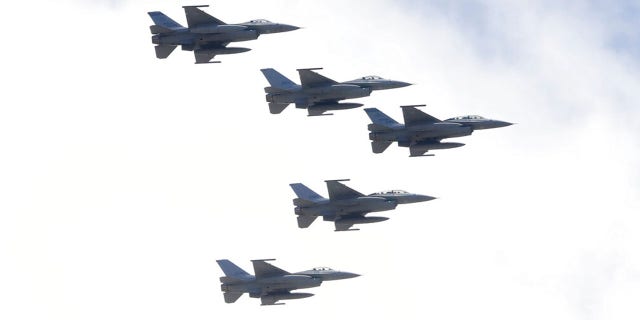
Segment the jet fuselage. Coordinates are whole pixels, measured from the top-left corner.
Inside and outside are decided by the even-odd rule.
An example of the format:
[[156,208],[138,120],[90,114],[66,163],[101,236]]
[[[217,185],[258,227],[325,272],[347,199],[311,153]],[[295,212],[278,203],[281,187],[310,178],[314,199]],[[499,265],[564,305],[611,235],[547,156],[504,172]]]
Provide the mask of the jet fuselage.
[[367,97],[371,94],[372,90],[369,88],[364,88],[354,85],[338,84],[335,85],[319,87],[305,88],[300,87],[298,90],[292,91],[287,91],[275,93],[268,93],[266,96],[266,102],[287,104],[285,103],[296,103],[297,101],[304,100],[311,104],[321,101],[331,101]]
[[378,212],[392,210],[396,208],[398,203],[397,201],[387,199],[383,197],[376,197],[366,196],[352,199],[340,200],[336,200],[332,201],[327,199],[308,207],[298,206],[295,209],[295,213],[299,215],[305,215],[322,216],[326,218],[325,220],[331,220],[343,215],[348,215],[354,213],[361,213]]
[[175,45],[196,46],[212,42],[238,42],[254,40],[258,38],[259,34],[257,31],[248,29],[242,30],[223,32],[225,33],[195,33],[186,28],[170,33],[157,34],[152,36],[152,43],[159,45]]
[[320,286],[322,282],[322,278],[315,278],[307,275],[292,274],[275,277],[246,280],[242,282],[232,283],[223,283],[220,289],[224,292],[238,292],[236,293],[245,292],[265,292],[282,290],[285,291],[316,287]]
[[387,131],[372,131],[370,134],[370,140],[379,141],[416,141],[434,139],[440,139],[467,136],[472,134],[473,130],[472,126],[463,125],[458,123],[444,122],[438,122],[440,123],[427,124],[412,126],[408,128],[404,126]]
[[192,50],[192,47],[206,46],[209,43],[225,43],[255,40],[262,34],[266,34],[296,30],[298,27],[283,24],[273,23],[245,23],[247,24],[228,25],[222,25],[214,24],[198,26],[194,28],[184,28],[169,32],[156,34],[152,36],[152,43],[159,45],[184,45],[183,50]]

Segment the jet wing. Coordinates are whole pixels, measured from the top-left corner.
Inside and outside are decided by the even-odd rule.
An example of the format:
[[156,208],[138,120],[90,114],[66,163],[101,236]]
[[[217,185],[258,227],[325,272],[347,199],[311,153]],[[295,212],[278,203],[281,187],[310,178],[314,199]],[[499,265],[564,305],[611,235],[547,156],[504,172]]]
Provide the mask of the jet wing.
[[416,108],[416,106],[403,106],[402,109],[404,118],[405,126],[408,127],[413,125],[428,124],[439,122],[442,121]]
[[355,230],[350,228],[353,226],[353,223],[348,223],[336,221],[335,224],[335,231],[348,231]]
[[215,49],[222,49],[226,47],[230,42],[207,42],[209,43],[202,44],[197,47],[193,50],[195,59],[197,64],[206,63],[217,63],[211,61],[217,54]]
[[203,25],[225,25],[226,23],[214,17],[199,9],[201,7],[208,7],[208,5],[201,6],[183,6],[187,20],[188,26],[190,28],[192,28]]
[[351,199],[361,197],[365,195],[355,190],[348,187],[339,181],[349,181],[347,180],[326,180],[330,200],[338,200]]
[[410,152],[410,156],[413,157],[418,157],[423,156],[426,152],[430,151],[423,148],[416,148],[411,146],[410,148],[409,146]]
[[365,217],[366,213],[362,212],[364,213],[355,213],[344,216],[339,218],[334,221],[335,229],[335,231],[356,231],[359,229],[351,229],[354,224],[354,222],[353,224],[354,219],[360,219]]
[[312,71],[312,69],[298,69],[299,74],[302,88],[311,88],[315,87],[328,86],[338,84],[338,82]]
[[197,63],[199,64],[204,63],[209,63],[215,56],[215,54],[211,54],[208,52],[206,52],[198,50],[194,50],[194,54],[196,62]]
[[272,261],[270,260],[252,260],[255,275],[256,279],[273,277],[282,276],[290,274],[290,273],[286,271],[272,265],[265,261]]

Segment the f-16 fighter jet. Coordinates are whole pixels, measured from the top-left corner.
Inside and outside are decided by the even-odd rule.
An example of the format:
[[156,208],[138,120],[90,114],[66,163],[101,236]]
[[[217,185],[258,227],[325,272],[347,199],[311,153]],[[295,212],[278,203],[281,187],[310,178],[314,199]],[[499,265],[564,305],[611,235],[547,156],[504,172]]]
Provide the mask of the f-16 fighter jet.
[[367,76],[344,82],[338,82],[312,71],[323,69],[321,68],[298,69],[301,84],[300,86],[273,69],[269,68],[261,70],[271,86],[264,88],[267,100],[271,114],[280,114],[290,103],[295,103],[296,108],[308,109],[308,116],[330,115],[325,111],[351,109],[364,105],[359,103],[339,103],[340,100],[366,97],[370,95],[372,91],[398,88],[412,85],[409,83],[385,79],[377,76]]
[[247,48],[235,47],[226,47],[230,43],[257,39],[260,35],[265,34],[293,31],[300,28],[291,25],[275,23],[262,19],[252,20],[248,22],[235,24],[228,24],[210,15],[199,9],[201,7],[208,7],[208,4],[199,6],[184,6],[188,27],[184,27],[161,12],[157,11],[148,13],[155,24],[150,27],[152,35],[152,43],[157,45],[155,49],[157,58],[164,59],[168,57],[177,46],[181,46],[183,51],[194,51],[196,63],[215,63],[219,61],[211,61],[216,55],[241,53],[251,50]]
[[426,105],[416,105],[412,106],[402,106],[404,125],[397,122],[376,108],[367,108],[365,111],[373,123],[368,125],[373,153],[383,153],[391,143],[396,142],[402,147],[409,147],[411,157],[424,156],[432,156],[432,154],[424,154],[430,150],[454,148],[464,146],[464,143],[450,142],[441,142],[442,139],[471,135],[474,130],[498,128],[512,125],[512,123],[497,120],[493,120],[474,115],[457,117],[444,120],[440,120],[417,109]]
[[399,204],[415,203],[436,199],[430,196],[409,193],[405,191],[397,190],[381,192],[365,195],[344,185],[340,181],[350,181],[347,179],[341,180],[325,180],[329,195],[329,199],[322,197],[301,183],[289,184],[298,197],[293,200],[299,228],[308,228],[318,217],[322,217],[324,221],[333,221],[335,225],[335,231],[354,231],[360,229],[350,229],[355,224],[375,223],[388,220],[388,217],[367,217],[366,213],[393,210]]
[[261,298],[261,305],[275,305],[280,300],[288,300],[306,298],[314,295],[310,293],[292,293],[293,290],[316,287],[320,286],[323,281],[339,280],[352,278],[360,276],[358,274],[333,270],[329,268],[315,268],[310,270],[294,273],[290,273],[272,265],[266,262],[275,259],[268,259],[264,260],[252,260],[255,275],[251,275],[228,260],[216,260],[225,275],[219,279],[222,283],[221,288],[226,303],[233,303],[239,299],[244,293],[248,293],[251,298]]

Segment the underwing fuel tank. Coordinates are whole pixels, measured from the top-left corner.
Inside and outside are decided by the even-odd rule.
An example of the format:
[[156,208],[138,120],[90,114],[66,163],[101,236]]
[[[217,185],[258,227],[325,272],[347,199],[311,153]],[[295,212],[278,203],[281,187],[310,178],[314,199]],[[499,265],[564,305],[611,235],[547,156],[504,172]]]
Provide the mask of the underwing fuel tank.
[[465,145],[464,143],[450,142],[442,142],[440,143],[418,143],[411,146],[412,149],[419,150],[423,150],[427,151],[429,150],[448,149],[461,147]]
[[282,300],[290,300],[307,298],[312,296],[315,294],[307,293],[282,293],[280,294],[271,294],[264,296],[261,297],[262,306],[263,305],[273,305],[278,304],[277,301]]
[[236,47],[229,47],[225,48],[205,49],[200,49],[196,51],[199,53],[214,55],[235,54],[249,51],[252,50],[248,48]]
[[356,218],[343,218],[339,220],[340,223],[357,224],[364,224],[375,223],[385,221],[389,219],[388,217],[360,217]]
[[343,110],[357,108],[363,106],[363,104],[357,103],[333,103],[329,104],[318,104],[310,106],[309,109],[320,109],[325,111],[334,110]]
[[268,297],[277,300],[290,300],[306,298],[313,296],[315,295],[311,293],[289,293],[287,294],[271,294],[266,297]]

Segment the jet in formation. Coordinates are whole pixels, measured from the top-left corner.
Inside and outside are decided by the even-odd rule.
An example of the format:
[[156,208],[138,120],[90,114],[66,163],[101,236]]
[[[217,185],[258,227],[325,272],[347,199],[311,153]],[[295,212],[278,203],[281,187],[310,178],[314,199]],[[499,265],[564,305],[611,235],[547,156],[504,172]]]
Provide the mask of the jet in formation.
[[282,304],[277,302],[281,300],[288,300],[306,298],[314,295],[310,293],[290,292],[294,290],[316,287],[321,285],[323,281],[339,280],[352,278],[360,276],[358,274],[333,270],[329,268],[316,268],[309,270],[295,273],[291,273],[274,266],[266,261],[272,261],[275,259],[265,259],[261,260],[252,260],[255,275],[251,275],[230,261],[228,260],[216,260],[225,275],[219,279],[222,283],[221,288],[226,303],[233,303],[239,299],[244,293],[248,293],[251,298],[261,298],[261,305],[269,305]]
[[412,85],[405,82],[386,79],[376,76],[367,76],[344,82],[337,82],[313,71],[323,69],[321,68],[298,69],[301,84],[298,85],[274,69],[269,68],[261,70],[271,86],[265,88],[266,100],[269,104],[271,114],[280,114],[289,104],[294,103],[296,108],[307,109],[309,116],[331,115],[325,111],[350,109],[360,107],[364,104],[358,103],[340,103],[341,100],[365,97],[369,96],[372,91],[398,88]]
[[298,198],[293,200],[299,228],[308,228],[318,217],[322,217],[324,221],[333,221],[335,225],[335,231],[354,231],[360,229],[351,229],[352,225],[374,223],[388,220],[388,217],[376,217],[366,216],[367,213],[394,210],[398,204],[404,204],[428,201],[436,198],[430,196],[410,193],[400,190],[396,190],[381,192],[365,195],[344,185],[341,181],[350,181],[347,179],[340,180],[326,180],[329,195],[329,199],[323,197],[300,183],[289,184]]
[[474,130],[499,128],[513,125],[508,122],[483,118],[475,115],[461,116],[444,120],[440,120],[416,108],[426,105],[414,105],[412,106],[401,106],[405,124],[400,124],[376,108],[367,108],[365,111],[373,123],[368,125],[370,139],[373,153],[382,153],[394,142],[398,142],[398,146],[410,148],[410,157],[425,156],[432,156],[432,154],[424,154],[430,150],[455,148],[464,146],[464,143],[450,142],[442,142],[443,139],[471,135]]
[[217,63],[220,61],[210,61],[217,55],[242,53],[251,49],[240,47],[226,47],[232,42],[255,40],[261,35],[291,31],[299,29],[297,26],[275,23],[262,19],[258,19],[243,23],[233,24],[227,24],[199,9],[208,5],[199,6],[183,6],[187,21],[188,27],[184,27],[161,12],[157,11],[147,12],[155,24],[150,27],[152,35],[152,43],[156,44],[155,49],[157,58],[164,59],[168,57],[177,46],[181,46],[182,50],[194,52],[196,63]]

